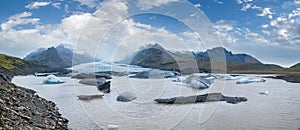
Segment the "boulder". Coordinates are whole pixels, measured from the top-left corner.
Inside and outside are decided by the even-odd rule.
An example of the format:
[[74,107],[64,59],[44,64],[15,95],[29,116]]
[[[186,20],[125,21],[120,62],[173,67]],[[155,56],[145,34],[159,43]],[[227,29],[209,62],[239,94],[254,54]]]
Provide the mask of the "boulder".
[[110,85],[111,81],[107,81],[109,82],[105,82],[104,84],[99,84],[97,87],[98,90],[104,93],[110,93],[111,89],[110,91]]
[[247,101],[247,98],[243,97],[231,97],[222,95],[222,93],[207,93],[209,94],[197,95],[190,96],[182,97],[184,96],[179,97],[167,98],[160,98],[153,100],[157,102],[157,103],[172,104],[186,104],[191,103],[204,102],[221,101],[226,101],[228,103],[236,104],[238,103]]
[[60,84],[65,82],[63,81],[54,75],[50,75],[46,77],[45,78],[43,81],[44,84]]
[[137,98],[136,94],[131,92],[125,91],[127,92],[124,92],[118,95],[120,96],[117,97],[117,101],[128,102],[133,100]]
[[102,72],[104,73],[100,72],[95,73],[91,74],[83,73],[77,74],[71,77],[71,78],[80,79],[88,79],[99,78],[112,79],[112,78],[111,74],[106,73]]
[[89,85],[94,86],[96,86],[104,84],[106,81],[104,78],[96,79],[97,78],[94,78],[90,79],[82,79],[78,82],[81,84]]
[[98,98],[101,98],[105,95],[99,94],[97,95],[78,95],[77,97],[81,100],[90,100]]

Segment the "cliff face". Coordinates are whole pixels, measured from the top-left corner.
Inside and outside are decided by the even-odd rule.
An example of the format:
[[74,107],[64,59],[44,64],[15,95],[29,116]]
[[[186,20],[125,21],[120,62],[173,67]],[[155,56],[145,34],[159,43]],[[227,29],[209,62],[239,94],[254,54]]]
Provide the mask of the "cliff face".
[[0,111],[1,109],[0,118],[0,129],[58,129],[62,130],[68,128],[68,120],[62,117],[58,110],[53,102],[45,100],[45,99],[38,96],[35,91],[19,87],[15,85],[5,78],[5,77],[2,73],[0,76]]

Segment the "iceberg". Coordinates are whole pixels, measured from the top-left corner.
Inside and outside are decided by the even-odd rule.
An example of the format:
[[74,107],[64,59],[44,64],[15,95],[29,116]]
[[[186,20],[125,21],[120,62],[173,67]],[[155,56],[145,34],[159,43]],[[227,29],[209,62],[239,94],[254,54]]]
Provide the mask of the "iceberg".
[[264,95],[269,95],[269,91],[265,91],[263,92],[259,92],[259,94]]
[[205,89],[210,87],[210,86],[213,82],[213,80],[206,79],[206,77],[198,76],[190,76],[188,77],[182,82],[185,83],[187,86],[199,89]]
[[44,84],[60,84],[65,82],[63,81],[54,75],[50,75],[46,77],[45,78],[43,81]]
[[237,80],[243,78],[245,76],[235,76],[229,75],[225,75],[224,78],[226,80]]
[[238,84],[244,84],[256,82],[264,82],[267,80],[260,78],[255,78],[251,79],[247,77],[245,77],[240,79],[235,83]]

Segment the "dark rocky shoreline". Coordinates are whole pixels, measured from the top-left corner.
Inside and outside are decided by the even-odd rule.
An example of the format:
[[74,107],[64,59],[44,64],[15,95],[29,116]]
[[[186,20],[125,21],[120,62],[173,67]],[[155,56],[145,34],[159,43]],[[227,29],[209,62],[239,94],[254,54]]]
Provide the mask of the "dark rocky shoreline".
[[265,76],[265,78],[266,78],[281,79],[287,81],[285,82],[296,83],[300,83],[300,75],[278,75],[276,76]]
[[2,75],[0,78],[0,111],[1,109],[0,118],[0,130],[3,129],[35,129],[39,130],[44,129],[59,129],[61,130],[68,129],[68,120],[62,117],[58,110],[58,109],[54,103],[38,96],[35,91],[17,86],[12,83]]

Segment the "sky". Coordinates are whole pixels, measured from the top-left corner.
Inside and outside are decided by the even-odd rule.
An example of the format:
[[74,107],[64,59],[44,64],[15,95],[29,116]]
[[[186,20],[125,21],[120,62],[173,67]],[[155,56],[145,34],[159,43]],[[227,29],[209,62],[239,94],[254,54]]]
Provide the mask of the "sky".
[[222,46],[235,53],[243,53],[250,54],[264,63],[278,64],[284,67],[288,67],[300,62],[300,0],[191,0],[187,1],[183,0],[73,0],[40,0],[36,1],[26,0],[19,1],[9,0],[1,0],[0,5],[0,47],[0,53],[6,54],[22,58],[31,52],[39,48],[45,48],[62,44],[69,44],[75,47],[77,51],[90,54],[104,60],[120,60],[132,54],[147,44],[159,43],[167,49],[177,51],[204,51],[213,47]]

